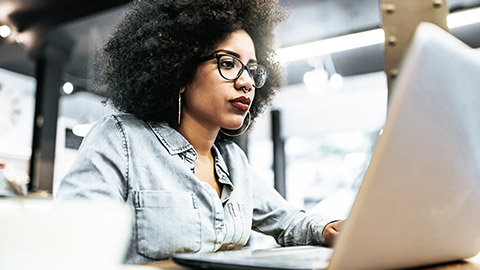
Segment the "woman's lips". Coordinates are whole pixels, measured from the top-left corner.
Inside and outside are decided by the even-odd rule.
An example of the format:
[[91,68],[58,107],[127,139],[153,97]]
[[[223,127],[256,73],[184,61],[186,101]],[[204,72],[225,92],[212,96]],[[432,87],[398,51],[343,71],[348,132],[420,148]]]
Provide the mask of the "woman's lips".
[[245,111],[245,112],[249,110],[249,106],[251,102],[251,101],[249,97],[241,96],[234,99],[230,100],[230,102],[232,105],[240,110]]

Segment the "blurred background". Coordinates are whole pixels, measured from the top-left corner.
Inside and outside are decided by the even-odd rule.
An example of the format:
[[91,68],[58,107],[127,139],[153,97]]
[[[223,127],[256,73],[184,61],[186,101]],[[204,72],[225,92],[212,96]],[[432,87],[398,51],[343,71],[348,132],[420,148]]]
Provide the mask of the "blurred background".
[[[385,121],[388,97],[387,80],[384,70],[384,35],[381,29],[381,14],[378,0],[280,0],[280,4],[291,10],[290,18],[276,29],[279,49],[278,56],[286,71],[285,86],[278,93],[272,105],[239,142],[247,153],[252,164],[261,176],[277,188],[289,201],[308,210],[321,211],[342,217],[346,215],[370,158],[372,149]],[[112,109],[102,105],[102,93],[92,91],[97,52],[127,8],[129,0],[0,0],[0,163],[5,165],[3,170],[27,185],[30,192],[41,192],[51,196],[76,157],[76,152],[90,125]],[[448,19],[449,26],[453,34],[474,48],[480,47],[479,0],[447,0],[448,8],[457,19],[470,18],[463,12],[474,11],[473,19],[464,24]],[[306,50],[304,44],[311,44],[314,49]]]

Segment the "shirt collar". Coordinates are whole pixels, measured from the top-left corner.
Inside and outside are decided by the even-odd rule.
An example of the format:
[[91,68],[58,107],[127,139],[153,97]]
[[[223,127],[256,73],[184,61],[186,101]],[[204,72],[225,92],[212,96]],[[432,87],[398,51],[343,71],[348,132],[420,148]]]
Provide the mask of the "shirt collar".
[[227,164],[220,153],[220,152],[215,144],[214,144],[212,148],[212,152],[214,160],[215,160],[215,172],[217,173],[218,179],[219,182],[225,185],[229,185],[232,190],[236,188],[234,186],[230,178],[230,173],[228,170]]
[[149,127],[150,126],[154,133],[164,146],[171,155],[179,154],[187,151],[194,148],[178,131],[169,126],[168,122],[148,122]]
[[[192,151],[196,153],[192,145],[177,131],[171,127],[169,125],[167,122],[148,122],[149,127],[150,126],[154,133],[167,150],[171,155],[175,155],[183,153],[188,151]],[[214,157],[215,168],[218,178],[219,182],[230,187],[231,190],[234,190],[234,186],[230,179],[229,171],[225,161],[219,151],[215,144],[214,144],[212,148],[212,153]]]
[[218,180],[222,185],[223,183],[223,188],[221,198],[222,203],[224,203],[229,200],[235,188],[235,187],[230,179],[228,168],[225,161],[219,151],[215,144],[214,144],[212,148],[212,153],[214,157],[215,169],[216,175],[217,173]]
[[[212,148],[212,153],[214,157],[214,161],[216,166],[221,170],[218,172],[217,173],[220,179],[224,178],[228,179],[228,183],[221,182],[224,184],[228,184],[232,185],[230,180],[229,179],[229,173],[228,168],[225,161],[219,151],[215,144],[214,144]],[[220,177],[224,174],[227,177]]]

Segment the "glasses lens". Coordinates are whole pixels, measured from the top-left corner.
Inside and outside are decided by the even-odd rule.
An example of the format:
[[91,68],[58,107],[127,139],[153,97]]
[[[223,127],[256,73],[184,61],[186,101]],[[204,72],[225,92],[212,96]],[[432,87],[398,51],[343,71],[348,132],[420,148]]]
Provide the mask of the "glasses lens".
[[268,76],[268,71],[264,66],[258,65],[249,65],[248,68],[249,73],[250,77],[254,80],[254,86],[257,88],[261,88],[264,84],[265,83]]
[[242,68],[242,63],[237,59],[232,56],[226,55],[222,55],[219,60],[219,69],[221,74],[225,79],[230,80],[236,80]]
[[[244,64],[240,60],[233,56],[227,55],[221,55],[219,59],[218,65],[221,76],[228,80],[234,80],[240,77],[244,70],[243,71]],[[261,88],[265,83],[268,76],[268,71],[265,67],[261,65],[254,64],[252,65],[246,66],[250,77],[253,79],[255,88]]]

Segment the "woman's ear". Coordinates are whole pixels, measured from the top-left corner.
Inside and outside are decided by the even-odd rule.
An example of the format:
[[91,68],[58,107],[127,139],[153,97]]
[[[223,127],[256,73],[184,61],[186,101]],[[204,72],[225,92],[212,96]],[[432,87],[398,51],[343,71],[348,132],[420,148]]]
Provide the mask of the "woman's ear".
[[186,87],[184,87],[180,89],[179,93],[182,94],[185,92]]

